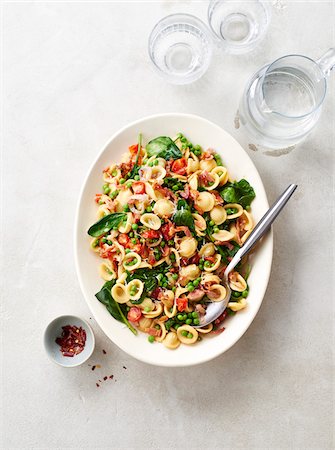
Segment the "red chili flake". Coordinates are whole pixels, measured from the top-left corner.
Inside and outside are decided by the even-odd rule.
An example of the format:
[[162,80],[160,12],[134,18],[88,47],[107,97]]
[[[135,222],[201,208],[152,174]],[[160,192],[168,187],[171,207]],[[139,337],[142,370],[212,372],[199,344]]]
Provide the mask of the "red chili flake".
[[124,365],[123,368],[123,369],[127,369]]
[[94,364],[91,369],[93,372],[95,370],[96,366]]
[[100,386],[97,382],[96,385],[97,387],[101,387]]
[[102,379],[105,381],[109,378],[106,376]]
[[67,325],[62,327],[62,335],[56,338],[55,342],[61,347],[60,350],[62,352],[63,356],[72,357],[79,354],[84,350],[86,339],[86,334],[85,330],[81,327],[71,326],[72,325]]
[[106,354],[106,351],[104,349],[102,350],[103,354]]
[[114,375],[111,375],[110,374],[109,379],[113,379],[114,377]]

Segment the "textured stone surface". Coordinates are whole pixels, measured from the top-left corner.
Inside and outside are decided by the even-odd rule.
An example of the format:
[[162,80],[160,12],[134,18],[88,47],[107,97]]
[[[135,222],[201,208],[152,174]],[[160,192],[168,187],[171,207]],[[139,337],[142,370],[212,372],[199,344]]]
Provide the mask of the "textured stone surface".
[[[187,448],[234,449],[327,449],[332,447],[332,307],[331,223],[334,138],[334,78],[331,82],[319,127],[306,143],[279,158],[255,149],[234,125],[238,101],[247,78],[264,63],[284,54],[301,53],[316,58],[333,44],[334,10],[330,2],[290,2],[277,0],[272,7],[273,20],[266,40],[255,54],[236,57],[225,55],[216,50],[209,72],[200,81],[185,87],[168,85],[153,73],[147,54],[147,36],[154,23],[165,14],[180,11],[196,14],[206,20],[206,2],[144,2],[96,3],[64,2],[4,3],[3,8],[4,107],[3,196],[4,214],[3,301],[1,333],[3,338],[2,421],[2,449],[38,449],[88,448],[143,449]],[[148,366],[130,358],[107,340],[91,317],[80,291],[74,267],[72,243],[75,208],[82,180],[97,152],[112,133],[125,124],[144,115],[171,111],[196,113],[217,122],[240,141],[259,169],[271,202],[289,182],[297,182],[299,188],[288,208],[275,225],[275,246],[272,275],[262,308],[244,337],[226,354],[205,365],[182,369],[165,369]],[[43,330],[51,319],[65,313],[74,313],[90,320],[97,336],[97,347],[88,364],[102,364],[94,372],[87,364],[69,371],[56,366],[45,357],[42,340]],[[115,377],[96,386],[97,380],[112,373]]]

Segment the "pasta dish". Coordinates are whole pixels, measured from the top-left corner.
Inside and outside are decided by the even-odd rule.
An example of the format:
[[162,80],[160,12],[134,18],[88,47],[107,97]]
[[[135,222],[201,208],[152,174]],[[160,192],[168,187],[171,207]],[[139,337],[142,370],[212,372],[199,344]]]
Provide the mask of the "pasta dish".
[[96,296],[114,318],[123,323],[136,335],[138,330],[148,334],[148,342],[160,342],[170,349],[176,349],[182,344],[194,344],[205,336],[221,333],[224,329],[223,322],[228,315],[232,315],[246,307],[249,288],[247,281],[251,266],[243,259],[229,275],[229,284],[233,294],[224,313],[212,323],[204,327],[200,326],[209,302],[220,302],[226,298],[226,287],[222,281],[225,268],[250,234],[254,225],[250,209],[255,192],[246,179],[232,180],[219,154],[211,149],[204,150],[201,146],[192,144],[181,132],[174,139],[164,136],[153,139],[144,146],[140,134],[137,144],[130,146],[121,163],[112,164],[104,169],[102,192],[95,195],[97,206],[97,221],[89,228],[88,233],[92,238],[90,246],[102,260],[98,271],[105,282]]

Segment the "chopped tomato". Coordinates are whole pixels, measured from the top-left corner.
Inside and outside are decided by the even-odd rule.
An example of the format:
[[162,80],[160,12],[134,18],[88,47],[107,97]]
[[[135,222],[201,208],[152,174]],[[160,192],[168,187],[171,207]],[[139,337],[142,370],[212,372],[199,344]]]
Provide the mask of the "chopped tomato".
[[136,194],[144,194],[145,192],[145,184],[143,182],[137,181],[139,182],[134,182],[132,185],[133,192]]
[[148,263],[152,265],[155,264],[156,260],[154,255],[151,253],[150,255],[149,253],[148,259]]
[[183,312],[187,308],[188,304],[188,299],[186,298],[177,298],[176,303],[177,303],[177,307],[178,311]]
[[184,175],[186,172],[187,162],[185,158],[181,158],[174,161],[171,168],[172,172],[176,173],[180,175]]
[[129,321],[134,322],[138,322],[142,315],[141,309],[137,307],[131,307],[128,313],[127,318]]
[[138,149],[138,144],[133,144],[135,145],[131,145],[129,148],[129,151],[132,155],[137,153]]
[[123,233],[118,236],[118,241],[121,245],[126,246],[128,245],[126,244],[128,244],[130,240],[127,234],[126,234]]
[[102,196],[102,194],[95,194],[95,201],[97,204],[100,200]]
[[156,239],[160,237],[160,233],[158,231],[154,230],[147,230],[142,233],[142,237],[146,239]]

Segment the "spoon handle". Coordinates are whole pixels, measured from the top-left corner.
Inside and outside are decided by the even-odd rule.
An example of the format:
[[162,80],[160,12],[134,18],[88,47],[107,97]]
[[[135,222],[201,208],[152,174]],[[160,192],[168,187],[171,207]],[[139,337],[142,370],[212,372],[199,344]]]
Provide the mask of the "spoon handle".
[[227,267],[225,271],[226,276],[238,263],[254,246],[262,237],[272,224],[286,204],[298,186],[294,184],[290,184],[288,187],[280,196],[264,215],[258,223],[243,245],[233,258]]

